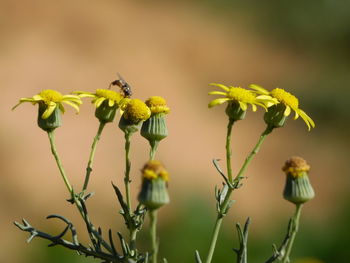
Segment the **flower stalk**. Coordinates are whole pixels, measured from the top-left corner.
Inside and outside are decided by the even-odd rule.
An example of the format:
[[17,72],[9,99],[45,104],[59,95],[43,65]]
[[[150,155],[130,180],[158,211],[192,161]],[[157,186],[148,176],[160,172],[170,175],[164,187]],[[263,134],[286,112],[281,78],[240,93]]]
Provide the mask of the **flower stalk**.
[[158,209],[153,209],[149,211],[150,221],[150,232],[152,248],[151,254],[152,253],[151,259],[151,263],[157,263],[158,251],[157,232],[156,225],[157,227],[157,215]]
[[130,194],[130,177],[131,163],[129,155],[130,149],[131,139],[131,135],[133,135],[129,133],[125,133],[125,168],[124,183],[125,187],[126,201],[128,208],[131,214],[132,208]]
[[291,226],[291,228],[292,230],[290,238],[288,244],[287,244],[285,253],[282,259],[282,263],[289,263],[290,261],[289,256],[291,252],[296,235],[298,231],[301,212],[303,205],[304,204],[296,204],[296,208],[295,213],[291,219],[292,228]]
[[86,174],[84,183],[82,191],[83,192],[87,189],[90,177],[90,175],[92,171],[92,165],[94,158],[95,153],[97,144],[100,139],[102,132],[106,124],[106,122],[100,122],[98,130],[96,135],[93,140],[89,157],[88,163],[86,169]]

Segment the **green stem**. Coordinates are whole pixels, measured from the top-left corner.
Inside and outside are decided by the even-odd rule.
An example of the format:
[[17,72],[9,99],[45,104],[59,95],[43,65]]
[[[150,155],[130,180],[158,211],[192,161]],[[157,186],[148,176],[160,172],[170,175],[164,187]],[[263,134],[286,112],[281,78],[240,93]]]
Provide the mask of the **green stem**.
[[127,133],[125,133],[125,172],[124,181],[126,197],[127,205],[130,213],[132,213],[131,201],[130,198],[130,178],[131,162],[129,158],[130,144],[131,134]]
[[157,150],[159,143],[159,141],[150,141],[151,148],[150,151],[150,160],[154,160],[155,154]]
[[93,142],[91,148],[90,154],[86,170],[86,174],[84,184],[82,191],[83,192],[86,190],[89,182],[91,171],[92,173],[92,165],[94,158],[96,147],[106,123],[104,122],[100,122],[98,130],[96,136],[94,137]]
[[273,129],[273,127],[267,126],[263,133],[261,135],[257,143],[251,152],[246,159],[244,163],[238,173],[234,180],[238,186],[239,181],[242,179],[245,172],[249,164],[253,158],[259,151],[261,146],[267,135],[271,133]]
[[226,158],[227,170],[227,174],[229,182],[232,182],[232,174],[231,157],[232,154],[231,149],[231,138],[232,128],[234,123],[234,119],[229,118],[229,120],[227,128],[226,145]]
[[[229,187],[224,200],[221,205],[218,214],[215,224],[213,233],[207,258],[205,263],[210,263],[212,259],[216,245],[219,233],[223,219],[227,211],[230,201],[232,192],[235,188]],[[262,143],[266,137],[273,129],[268,126],[265,130],[261,135],[259,139],[252,152],[248,156],[239,172],[233,181],[234,181],[236,186],[238,185],[241,178],[242,178],[245,171],[252,159],[258,152]],[[227,127],[226,148],[226,152],[227,170],[229,181],[232,182],[231,154],[230,144],[231,142],[231,136],[232,128],[234,121],[230,119]]]
[[152,252],[151,263],[157,263],[158,251],[158,247],[156,230],[157,220],[157,209],[153,209],[152,211],[151,209],[149,213],[150,217],[150,233],[152,245]]
[[282,262],[282,263],[286,263],[290,262],[289,256],[292,249],[295,237],[298,231],[299,225],[299,221],[303,204],[297,204],[296,207],[295,213],[292,218],[292,231],[291,236],[286,248],[286,251],[283,257]]
[[60,159],[57,152],[55,144],[55,137],[54,130],[48,132],[47,131],[50,142],[51,147],[51,151],[55,159],[61,175],[68,190],[71,196],[72,196],[73,192],[73,189],[66,175],[65,171],[63,167]]

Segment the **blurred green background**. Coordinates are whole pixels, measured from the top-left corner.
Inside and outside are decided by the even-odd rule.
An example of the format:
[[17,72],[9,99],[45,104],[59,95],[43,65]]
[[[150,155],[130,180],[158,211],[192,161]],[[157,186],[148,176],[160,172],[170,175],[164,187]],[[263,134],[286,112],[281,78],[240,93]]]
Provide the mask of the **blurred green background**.
[[[280,244],[293,207],[281,198],[284,181],[281,167],[286,159],[293,155],[301,155],[311,164],[310,178],[316,191],[316,198],[305,205],[300,228],[292,255],[295,262],[347,262],[350,256],[349,227],[350,214],[348,173],[350,73],[350,2],[345,0],[273,1],[196,1],[88,1],[0,0],[0,83],[2,92],[0,141],[1,167],[0,197],[1,262],[27,263],[32,262],[98,262],[77,256],[73,252],[57,247],[48,249],[46,241],[36,239],[28,245],[24,242],[28,234],[18,231],[11,222],[23,218],[47,232],[59,232],[62,226],[59,222],[45,220],[47,214],[58,213],[71,219],[77,227],[83,241],[88,239],[83,233],[84,227],[75,210],[66,203],[67,194],[51,156],[46,135],[36,127],[36,108],[24,104],[12,113],[10,109],[21,97],[30,97],[44,89],[56,89],[66,93],[76,90],[92,91],[98,88],[107,88],[118,72],[132,85],[135,97],[143,99],[155,95],[166,97],[172,111],[168,118],[170,136],[160,145],[158,157],[165,162],[171,173],[170,191],[172,203],[160,211],[160,254],[172,262],[192,262],[195,248],[205,256],[215,217],[214,185],[220,185],[222,180],[211,165],[211,158],[224,158],[224,141],[226,122],[222,107],[207,110],[209,83],[214,82],[245,87],[253,82],[269,89],[280,87],[294,93],[300,100],[300,106],[316,121],[316,128],[309,133],[301,120],[289,121],[285,128],[276,130],[266,141],[261,151],[247,171],[248,178],[241,189],[234,194],[235,203],[224,223],[214,262],[234,262],[233,247],[237,247],[236,222],[243,224],[248,215],[252,217],[249,245],[249,262],[263,262],[272,252],[272,243]],[[123,165],[123,136],[113,123],[106,130],[98,147],[93,177],[90,188],[97,193],[90,201],[90,212],[96,225],[124,232],[124,227],[118,215],[118,207],[109,182],[122,183]],[[81,185],[92,138],[97,129],[92,106],[85,102],[78,117],[68,110],[64,117],[64,126],[57,131],[58,148],[73,185]],[[234,169],[237,170],[264,127],[261,111],[255,114],[249,113],[246,120],[234,126],[233,145]],[[139,190],[139,170],[147,158],[148,144],[139,136],[135,136],[132,146],[134,193]],[[148,249],[148,236],[145,230],[141,234],[140,247]]]

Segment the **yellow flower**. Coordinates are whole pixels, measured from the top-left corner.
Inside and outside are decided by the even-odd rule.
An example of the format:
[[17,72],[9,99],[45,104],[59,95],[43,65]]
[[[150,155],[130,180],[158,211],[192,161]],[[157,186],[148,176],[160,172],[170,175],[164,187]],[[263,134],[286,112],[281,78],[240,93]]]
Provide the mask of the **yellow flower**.
[[138,99],[131,99],[127,104],[124,111],[123,115],[125,119],[135,124],[139,123],[139,122],[147,120],[150,116],[151,115],[151,111],[146,104],[142,101]]
[[256,92],[249,90],[243,88],[230,86],[228,87],[222,84],[211,83],[211,85],[219,87],[225,91],[215,91],[209,92],[209,95],[221,95],[225,98],[218,98],[211,101],[208,106],[210,108],[217,105],[220,105],[226,102],[234,102],[238,103],[241,110],[246,111],[248,107],[248,104],[250,104],[254,113],[257,109],[256,104],[266,109],[267,108],[266,104],[268,103],[273,104],[274,100],[269,96],[256,96]]
[[316,127],[314,122],[304,111],[299,108],[299,100],[295,96],[288,92],[282,89],[278,88],[276,88],[271,91],[270,92],[263,88],[257,85],[253,84],[249,87],[253,89],[259,94],[261,94],[261,96],[270,96],[277,100],[279,102],[277,103],[282,103],[285,107],[284,112],[284,116],[290,116],[292,109],[295,113],[294,120],[295,120],[300,116],[304,121],[308,127],[309,132],[310,131],[312,126],[312,128]]
[[115,105],[119,105],[119,102],[123,99],[123,95],[118,92],[112,90],[106,89],[98,89],[94,92],[96,93],[80,91],[72,92],[76,94],[77,94],[81,97],[89,97],[93,98],[92,103],[94,103],[94,104],[96,108],[100,107],[105,100],[108,100],[108,106],[112,107]]
[[170,109],[166,104],[166,100],[163,98],[159,96],[153,96],[146,100],[146,104],[150,109],[152,114],[163,113],[167,114],[168,112],[169,114]]
[[62,113],[66,112],[62,104],[63,103],[67,104],[73,107],[78,113],[79,111],[79,107],[82,103],[82,102],[79,96],[73,95],[63,95],[59,92],[54,90],[47,89],[49,90],[44,90],[39,93],[40,94],[35,95],[31,98],[21,98],[18,104],[13,107],[12,109],[14,109],[18,106],[24,102],[30,102],[34,105],[38,103],[44,107],[45,107],[45,110],[41,116],[42,119],[46,119],[50,117],[57,107],[59,108]]

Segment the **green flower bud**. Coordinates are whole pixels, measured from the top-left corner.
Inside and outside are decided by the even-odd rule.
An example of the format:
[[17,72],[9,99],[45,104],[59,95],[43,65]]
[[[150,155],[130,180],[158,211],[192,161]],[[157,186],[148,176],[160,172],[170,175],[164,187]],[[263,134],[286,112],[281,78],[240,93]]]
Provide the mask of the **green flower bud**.
[[142,124],[141,133],[142,136],[152,143],[152,141],[159,141],[167,137],[168,136],[168,132],[166,124],[165,115],[166,114],[160,113],[159,113],[152,116]]
[[117,107],[118,109],[118,104],[115,103],[113,106],[109,106],[109,100],[105,99],[100,106],[96,108],[95,113],[96,118],[98,118],[100,122],[108,123],[113,121],[116,113]]
[[283,127],[288,116],[285,115],[286,106],[282,103],[278,103],[268,108],[268,110],[264,115],[264,120],[266,124],[273,128]]
[[242,109],[239,103],[235,101],[230,101],[227,106],[225,111],[227,116],[235,121],[242,120],[244,119],[246,114],[246,110],[242,110]]
[[126,119],[124,115],[122,115],[119,122],[118,127],[126,134],[132,134],[140,130],[142,125],[142,122],[136,123],[136,124],[132,122],[127,119]]
[[61,110],[58,108],[60,107],[56,107],[50,116],[45,119],[42,118],[43,113],[46,111],[48,106],[43,102],[39,102],[38,115],[37,123],[39,127],[45,131],[51,131],[61,126],[62,125],[61,114]]
[[149,209],[152,210],[157,209],[166,204],[170,202],[168,193],[167,189],[168,173],[159,161],[151,160],[145,164],[142,170],[142,183],[141,190],[138,196],[138,200],[143,204]]
[[283,194],[284,198],[289,201],[295,204],[301,204],[306,202],[314,198],[315,194],[308,177],[308,172],[310,167],[305,160],[300,157],[292,157],[288,160],[287,160],[282,170],[286,173],[286,182]]

